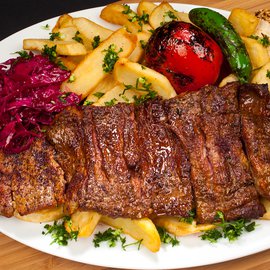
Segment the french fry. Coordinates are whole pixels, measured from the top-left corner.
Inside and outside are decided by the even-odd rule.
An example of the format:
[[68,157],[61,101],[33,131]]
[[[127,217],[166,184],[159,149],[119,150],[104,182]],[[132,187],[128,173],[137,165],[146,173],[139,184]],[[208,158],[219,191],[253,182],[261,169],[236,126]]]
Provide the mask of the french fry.
[[49,222],[57,220],[63,217],[64,215],[63,206],[59,206],[59,207],[48,209],[41,210],[30,214],[21,216],[17,211],[15,211],[14,216],[19,219],[29,222],[33,222],[37,223],[44,222]]
[[113,32],[113,31],[95,23],[87,18],[80,17],[78,18],[73,18],[73,23],[76,27],[82,36],[84,41],[85,46],[89,49],[93,49],[92,44],[94,37],[99,36],[101,42],[109,37]]
[[86,101],[91,102],[89,103],[94,103],[98,101],[100,99],[98,94],[96,93],[100,93],[105,94],[112,89],[119,83],[115,81],[114,77],[110,74],[99,83],[91,93],[92,94],[88,95]]
[[260,219],[266,220],[270,220],[270,201],[265,198],[262,198],[261,201],[264,206],[266,210],[266,212],[262,218]]
[[252,83],[261,84],[268,84],[269,90],[270,88],[270,80],[269,76],[266,76],[269,74],[270,66],[270,62],[269,62],[266,64],[258,70],[256,70],[254,75],[251,81]]
[[253,69],[256,69],[261,67],[266,64],[270,60],[267,48],[265,47],[260,43],[256,40],[252,38],[241,36],[243,37],[241,37],[244,43],[250,58],[252,65]]
[[83,44],[79,43],[75,41],[59,41],[57,40],[53,41],[46,39],[24,39],[23,42],[23,49],[27,50],[31,50],[42,51],[45,45],[49,46],[47,47],[52,47],[56,45],[56,50],[57,54],[62,55],[74,55],[72,56],[80,55],[84,55],[87,53],[86,49]]
[[135,33],[143,31],[147,31],[152,30],[151,26],[149,24],[145,24],[142,22],[139,23],[138,20],[134,19],[134,16],[136,16],[136,13],[130,9],[128,13],[127,10],[124,5],[119,4],[115,3],[113,3],[108,5],[101,11],[100,17],[108,22],[126,27],[127,30],[132,33]]
[[164,1],[155,8],[150,15],[149,20],[149,22],[153,29],[155,29],[159,27],[165,23],[174,20],[179,20],[178,14],[169,3]]
[[151,82],[151,89],[157,92],[159,96],[163,97],[164,99],[168,99],[176,96],[176,93],[169,81],[165,76],[154,70],[143,66],[140,64],[132,62],[125,58],[121,58],[116,62],[113,73],[115,80],[116,80],[126,85],[130,85],[135,86],[138,78],[145,78],[149,84]]
[[87,237],[91,236],[91,235],[95,229],[99,221],[100,221],[101,215],[93,211],[77,211],[71,215],[71,227],[66,221],[65,226],[66,229],[69,233],[71,230],[75,231],[79,231],[78,236],[79,237]]
[[130,56],[129,55],[129,60],[133,62],[139,62],[143,59],[144,53],[144,48],[143,48],[146,44],[151,36],[151,33],[149,32],[139,32],[135,35],[137,35],[137,41],[136,46],[134,50]]
[[58,32],[60,28],[69,27],[73,26],[72,18],[73,19],[69,14],[64,14],[60,16],[57,21],[56,24],[52,30],[52,32]]
[[170,233],[176,236],[182,236],[197,233],[215,228],[215,225],[209,224],[197,224],[194,220],[191,224],[184,222],[180,221],[178,217],[171,217],[166,216],[162,217],[159,217],[153,220],[154,224],[156,225],[164,228]]
[[228,19],[231,23],[237,32],[242,36],[249,36],[253,34],[258,24],[259,20],[254,14],[244,9],[238,8],[234,8],[231,12],[229,17]]
[[75,92],[77,94],[82,95],[82,99],[83,98],[87,97],[93,90],[97,85],[100,82],[109,74],[104,71],[102,65],[106,52],[110,45],[114,45],[118,54],[119,57],[127,57],[131,54],[135,47],[136,41],[136,36],[129,33],[124,29],[122,28],[115,32],[107,39],[103,42],[94,50],[87,55],[84,59],[76,68],[73,72],[76,79],[72,82],[65,81],[62,85],[62,90]]
[[150,250],[150,251],[155,252],[159,251],[161,243],[160,239],[159,234],[155,226],[151,220],[147,218],[137,219],[139,220],[133,220],[129,218],[118,218],[114,219],[109,217],[103,216],[102,215],[101,221],[108,225],[118,229],[122,229],[124,233],[128,234],[129,235],[133,238],[137,240],[142,240],[142,245],[143,245]]
[[143,16],[141,15],[146,14],[150,15],[152,12],[157,6],[157,5],[152,2],[144,1],[140,1],[137,7],[137,12],[139,16]]
[[97,106],[103,106],[111,103],[112,105],[116,104],[120,102],[127,103],[132,103],[134,100],[134,95],[138,95],[138,93],[134,90],[132,90],[130,89],[123,94],[125,89],[125,86],[122,84],[118,84],[109,91],[108,91],[92,105]]

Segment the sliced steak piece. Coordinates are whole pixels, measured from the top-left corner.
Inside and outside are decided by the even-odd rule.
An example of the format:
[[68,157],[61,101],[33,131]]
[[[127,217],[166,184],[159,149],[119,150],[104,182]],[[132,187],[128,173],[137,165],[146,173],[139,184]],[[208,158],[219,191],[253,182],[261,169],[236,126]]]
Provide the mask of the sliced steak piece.
[[237,92],[238,84],[232,84],[220,89],[213,86],[209,86],[202,88],[199,92],[186,94],[185,96],[173,99],[165,102],[168,110],[168,120],[172,129],[181,141],[185,149],[189,154],[191,166],[191,179],[195,195],[197,216],[198,222],[203,223],[213,222],[217,211],[222,211],[228,221],[239,218],[256,218],[262,216],[264,209],[260,203],[250,173],[248,162],[244,154],[240,138],[240,124],[238,110]]
[[39,210],[56,207],[64,202],[65,182],[63,175],[63,171],[59,165],[55,160],[55,152],[52,146],[50,146],[46,140],[42,138],[35,141],[28,150],[25,151],[13,156],[12,159],[14,166],[12,176],[12,193],[16,211],[21,215],[24,215],[35,212]]
[[167,125],[167,116],[164,110],[163,102],[159,100],[154,100],[136,108],[136,117],[138,124],[140,153],[141,157],[140,170],[143,194],[149,198],[151,202],[151,208],[154,215],[166,215],[187,217],[194,206],[194,201],[190,178],[190,164],[187,158],[186,154],[177,138]]
[[256,187],[261,196],[270,199],[270,97],[267,85],[262,85],[253,84],[249,85],[244,85],[240,87],[239,98],[241,116],[242,132],[242,137],[244,141],[249,161],[251,162],[252,171],[255,181]]

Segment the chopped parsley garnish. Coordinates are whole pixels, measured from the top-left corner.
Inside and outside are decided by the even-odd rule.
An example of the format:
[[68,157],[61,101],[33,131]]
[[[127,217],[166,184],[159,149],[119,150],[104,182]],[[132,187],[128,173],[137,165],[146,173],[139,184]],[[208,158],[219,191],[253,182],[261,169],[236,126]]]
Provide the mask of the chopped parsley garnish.
[[189,216],[185,218],[180,218],[180,221],[183,222],[190,224],[192,224],[196,215],[196,214],[195,210],[191,210],[190,212],[189,210]]
[[178,20],[178,18],[175,14],[174,12],[169,10],[170,11],[165,12],[163,16],[164,20],[164,22],[161,22],[161,26],[162,25],[167,22],[173,21],[174,20]]
[[73,74],[71,74],[68,80],[68,83],[71,83],[75,81],[76,80],[76,76]]
[[164,229],[166,228],[161,227],[157,227],[157,230],[158,232],[162,243],[169,244],[173,245],[171,246],[173,247],[180,244],[179,240],[174,236],[173,238],[170,234],[166,233],[168,232]]
[[144,77],[140,77],[136,79],[136,84],[135,86],[129,85],[125,85],[125,88],[122,94],[123,96],[125,93],[125,92],[131,89],[136,89],[134,90],[145,92],[145,94],[138,96],[134,95],[133,97],[135,105],[138,105],[143,103],[148,100],[153,99],[157,96],[157,92],[151,89],[152,85],[151,83],[148,83],[146,78]]
[[80,36],[79,37],[80,33],[79,31],[76,31],[75,36],[71,38],[74,40],[82,44],[83,44],[83,40]]
[[103,50],[103,52],[106,52],[105,56],[103,60],[103,66],[102,64],[103,70],[104,72],[108,73],[112,71],[116,62],[119,58],[119,53],[123,51],[123,50],[121,47],[117,53],[115,44],[111,44],[108,48],[107,50]]
[[105,106],[112,106],[116,104],[117,100],[114,98],[112,100],[105,102],[104,101]]
[[60,68],[64,70],[68,70],[68,69],[60,59],[58,59],[58,54],[57,56],[56,48],[57,46],[55,45],[51,47],[47,46],[49,45],[44,45],[42,52],[43,57],[44,56],[46,56],[48,57],[50,61],[55,62]]
[[142,49],[145,49],[146,48],[147,42],[143,40],[141,40],[139,41]]
[[[44,227],[45,231],[42,232],[43,235],[47,235],[50,234],[53,240],[51,243],[51,244],[56,243],[59,245],[63,246],[67,246],[69,241],[72,240],[78,241],[77,240],[79,231],[73,231],[71,227],[72,225],[72,223],[70,217],[66,216],[60,221],[54,221],[53,225],[47,224]],[[67,231],[65,225],[66,223],[67,225],[70,230],[70,232]]]
[[94,236],[93,242],[95,247],[100,247],[100,243],[103,242],[107,242],[109,247],[115,247],[118,241],[119,241],[121,242],[121,246],[123,250],[126,250],[126,247],[133,245],[138,245],[138,250],[139,250],[143,239],[137,241],[132,243],[126,244],[126,237],[123,237],[122,234],[122,229],[116,229],[108,228],[107,230],[103,232],[99,232],[96,234]]
[[57,40],[61,40],[62,38],[60,32],[51,32],[53,33],[49,33],[50,37],[49,39],[52,41]]
[[50,30],[50,28],[49,24],[47,24],[40,27],[44,30]]
[[260,43],[265,47],[266,47],[270,46],[270,41],[269,36],[266,35],[262,33],[262,37],[261,37],[254,35],[249,36],[249,38],[255,39],[256,40]]
[[216,224],[217,228],[209,230],[205,232],[200,236],[202,240],[206,240],[212,243],[216,243],[218,239],[223,238],[227,238],[230,242],[233,241],[237,240],[239,237],[243,232],[243,231],[250,232],[254,230],[256,225],[256,223],[247,221],[248,220],[241,219],[229,222],[225,221],[224,216],[224,215],[221,211],[217,211],[216,219],[220,220],[221,222]]
[[29,59],[32,58],[32,55],[27,52],[28,51],[22,50],[21,51],[17,51],[14,53],[19,54],[19,56],[25,59]]
[[270,78],[270,70],[267,70],[266,75],[267,78]]
[[100,43],[100,36],[98,36],[100,35],[96,36],[93,38],[92,47],[94,49],[98,47]]
[[93,101],[85,100],[83,104],[83,106],[89,106],[93,104],[94,102]]
[[130,22],[138,22],[138,24],[140,27],[139,32],[143,31],[142,30],[143,24],[145,24],[149,23],[149,14],[146,14],[143,10],[143,14],[140,16],[131,9],[129,5],[125,4],[123,5],[124,9],[122,12],[122,13],[127,15]]
[[97,93],[92,94],[99,99],[105,94],[101,92],[95,92]]

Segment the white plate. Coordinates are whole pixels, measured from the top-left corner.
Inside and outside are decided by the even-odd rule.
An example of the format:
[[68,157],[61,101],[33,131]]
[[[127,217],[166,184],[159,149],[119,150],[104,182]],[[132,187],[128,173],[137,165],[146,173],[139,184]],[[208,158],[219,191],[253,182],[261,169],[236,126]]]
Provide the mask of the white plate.
[[[216,244],[210,244],[202,240],[196,235],[188,236],[179,238],[181,245],[174,247],[163,245],[158,253],[154,254],[143,247],[138,251],[136,247],[129,247],[127,251],[123,251],[120,246],[113,248],[108,248],[105,243],[99,248],[95,248],[92,242],[93,238],[84,239],[80,239],[76,242],[72,242],[66,247],[60,247],[55,244],[50,246],[51,239],[50,236],[43,236],[42,233],[44,224],[34,224],[21,221],[14,218],[8,219],[0,216],[0,231],[13,239],[38,250],[57,256],[80,262],[107,267],[137,269],[168,269],[189,267],[206,265],[230,260],[256,253],[270,248],[270,224],[266,221],[258,221],[259,225],[254,232],[243,234],[239,240],[234,243],[230,243],[225,239]],[[22,49],[22,40],[25,38],[47,38],[50,31],[42,30],[41,26],[48,24],[52,26],[56,23],[56,18],[47,20],[32,26],[14,34],[0,42],[1,62],[15,56],[11,54]],[[73,16],[81,16],[89,18],[94,21],[113,29],[117,28],[99,19],[101,8],[95,8],[72,13]],[[196,6],[179,4],[173,4],[174,8],[179,11],[188,11]],[[99,225],[96,231],[103,231],[106,227]],[[217,10],[227,17],[229,12]],[[135,8],[135,4],[130,5]],[[130,237],[128,241],[133,241]]]

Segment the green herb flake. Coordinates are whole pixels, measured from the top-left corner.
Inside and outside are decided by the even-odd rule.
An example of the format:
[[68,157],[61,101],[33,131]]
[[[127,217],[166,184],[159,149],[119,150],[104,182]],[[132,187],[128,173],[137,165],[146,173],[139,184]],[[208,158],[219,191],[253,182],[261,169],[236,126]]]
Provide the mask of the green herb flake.
[[55,61],[55,63],[63,70],[68,70],[68,68],[64,65],[63,61],[59,60]]
[[178,20],[178,18],[173,11],[169,10],[170,11],[165,12],[163,16],[164,20],[164,22],[169,22],[173,20]]
[[75,36],[71,38],[74,40],[78,42],[79,43],[83,44],[83,40],[80,36],[79,37],[80,33],[79,31],[76,31]]
[[112,100],[105,102],[104,103],[105,106],[112,106],[116,104],[117,101],[114,97]]
[[139,41],[142,49],[145,49],[146,48],[147,42],[143,40],[141,40]]
[[97,93],[92,94],[99,99],[106,93],[99,92],[95,92]]
[[83,106],[89,106],[95,103],[93,101],[85,100],[83,104]]
[[55,44],[54,46],[50,47],[48,45],[44,45],[42,52],[43,57],[44,56],[46,56],[50,59],[48,60],[55,62],[57,57],[56,46]]
[[[57,244],[61,246],[67,246],[69,241],[73,240],[77,241],[79,231],[76,231],[72,230],[71,225],[72,225],[71,218],[67,216],[65,216],[62,220],[58,221],[54,221],[53,225],[47,224],[44,227],[45,231],[42,232],[43,235],[47,235],[50,234],[53,240],[51,243],[52,244],[56,243]],[[69,233],[66,229],[65,224],[67,224],[70,230],[70,232]]]
[[251,35],[248,37],[256,40],[260,43],[265,47],[266,47],[270,46],[270,41],[269,36],[266,35],[262,33],[262,37],[260,37],[256,35]]
[[22,51],[17,51],[14,53],[19,54],[19,56],[25,59],[29,59],[33,57],[26,51],[24,50],[20,50]]
[[45,24],[47,25],[43,25],[42,24],[41,29],[46,30],[50,30],[50,28],[49,24]]
[[173,238],[170,234],[166,233],[168,232],[164,229],[166,228],[161,227],[157,227],[157,230],[158,232],[162,243],[169,244],[173,245],[171,246],[173,247],[178,245],[180,244],[179,240],[174,236]]
[[60,32],[53,32],[49,33],[50,37],[48,38],[52,41],[57,40],[61,40],[62,38]]
[[190,224],[192,224],[196,215],[196,214],[195,210],[191,210],[190,212],[189,210],[189,216],[184,218],[180,218],[180,221],[183,222]]
[[144,70],[147,68],[143,65],[141,65],[141,69]]
[[75,74],[71,74],[68,80],[68,83],[71,83],[75,81],[76,79],[76,78]]
[[60,96],[59,95],[59,100],[63,103],[67,103],[66,98],[72,93],[68,92],[66,93],[65,93]]
[[93,241],[95,248],[100,247],[100,243],[103,242],[107,242],[109,247],[115,247],[118,241],[122,242],[121,243],[121,246],[123,250],[126,250],[126,247],[133,245],[138,245],[138,248],[139,250],[142,242],[142,239],[138,241],[132,243],[126,244],[126,237],[123,237],[122,234],[122,229],[116,229],[108,228],[107,230],[103,232],[98,232],[96,235],[95,233]]
[[111,44],[108,48],[109,49],[105,50],[102,51],[106,53],[103,60],[103,66],[102,64],[103,70],[104,72],[108,73],[112,71],[116,62],[119,58],[119,53],[123,51],[123,50],[121,47],[117,53],[115,44]]
[[270,70],[267,70],[266,75],[266,77],[270,79]]
[[203,240],[207,240],[212,243],[218,242],[216,241],[221,238],[226,238],[231,242],[236,240],[241,236],[244,231],[249,232],[255,230],[256,224],[255,222],[250,222],[246,220],[242,219],[237,220],[229,222],[225,221],[224,214],[220,211],[218,211],[216,215],[215,219],[220,221],[220,223],[214,224],[218,227],[217,228],[204,232],[201,236],[202,241]]
[[98,36],[96,36],[93,38],[92,47],[94,49],[98,47],[101,41],[100,38],[99,34]]

